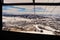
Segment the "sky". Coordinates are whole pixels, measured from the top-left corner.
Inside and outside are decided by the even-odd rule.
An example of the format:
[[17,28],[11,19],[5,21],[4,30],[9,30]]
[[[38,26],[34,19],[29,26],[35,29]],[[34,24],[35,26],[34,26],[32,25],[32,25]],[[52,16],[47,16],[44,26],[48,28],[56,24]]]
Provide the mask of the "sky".
[[35,0],[35,2],[51,2],[49,3],[54,2],[57,3],[55,2],[60,2],[60,0]]
[[[34,1],[30,0],[4,0],[4,3],[30,3],[28,2],[32,3]],[[56,2],[54,3],[59,2],[60,2],[60,0],[35,0],[35,2],[40,2],[38,3],[43,2]]]
[[[24,6],[20,5],[22,6],[2,6],[2,13],[5,14],[3,13],[12,14],[33,14],[34,12],[34,6],[30,5]],[[60,6],[35,6],[35,13],[38,14],[60,14]]]
[[31,0],[4,0],[4,3],[19,3],[28,2],[26,3],[31,2],[33,1]]

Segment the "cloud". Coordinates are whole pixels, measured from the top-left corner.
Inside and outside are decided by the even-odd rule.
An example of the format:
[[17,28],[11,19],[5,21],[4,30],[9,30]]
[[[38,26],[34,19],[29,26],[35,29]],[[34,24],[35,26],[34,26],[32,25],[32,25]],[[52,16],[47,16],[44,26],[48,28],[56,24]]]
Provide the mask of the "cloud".
[[8,10],[12,8],[11,6],[2,6],[2,10]]
[[[3,6],[3,13],[14,14],[33,14],[34,12],[34,6]],[[38,14],[58,14],[59,13],[60,15],[60,6],[56,6],[56,8],[53,10],[52,10],[55,6],[47,6],[48,7],[44,6],[35,6],[35,13]],[[6,8],[8,9],[5,9]],[[52,11],[52,12],[51,13],[51,11]]]
[[[15,9],[19,12],[34,12],[34,7],[30,9],[28,8],[21,7],[9,6],[3,6],[3,10],[8,10],[13,9],[11,10]],[[36,7],[35,10],[35,12],[44,12],[45,9],[44,9],[40,7]]]

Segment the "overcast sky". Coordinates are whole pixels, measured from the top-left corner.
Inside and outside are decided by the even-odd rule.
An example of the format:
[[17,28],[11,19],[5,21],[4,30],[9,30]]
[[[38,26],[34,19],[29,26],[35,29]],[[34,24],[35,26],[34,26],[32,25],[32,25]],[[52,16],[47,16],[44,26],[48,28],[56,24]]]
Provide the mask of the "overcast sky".
[[[27,2],[28,3],[33,1],[31,0],[4,0],[4,3],[21,3],[25,2],[26,3]],[[35,0],[35,2],[60,2],[60,0]]]
[[28,3],[33,1],[31,0],[4,0],[4,3],[22,3],[25,2],[23,3],[27,2]]
[[[2,10],[3,8],[2,12],[4,13],[13,14],[33,14],[34,12],[34,6],[30,5],[31,6],[3,6]],[[35,6],[35,13],[38,14],[60,14],[60,6]]]
[[60,2],[60,0],[35,0],[35,2]]

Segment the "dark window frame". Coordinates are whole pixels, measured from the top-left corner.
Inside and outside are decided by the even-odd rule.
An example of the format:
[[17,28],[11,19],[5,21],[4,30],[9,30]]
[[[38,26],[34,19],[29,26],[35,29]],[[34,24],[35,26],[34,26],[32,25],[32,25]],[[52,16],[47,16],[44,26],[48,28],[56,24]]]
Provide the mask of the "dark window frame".
[[52,6],[50,5],[55,6],[59,6],[60,4],[60,3],[35,3],[35,0],[31,0],[34,2],[32,3],[3,3],[4,0],[0,0],[3,2],[0,2],[4,5],[45,5],[50,6],[48,5]]

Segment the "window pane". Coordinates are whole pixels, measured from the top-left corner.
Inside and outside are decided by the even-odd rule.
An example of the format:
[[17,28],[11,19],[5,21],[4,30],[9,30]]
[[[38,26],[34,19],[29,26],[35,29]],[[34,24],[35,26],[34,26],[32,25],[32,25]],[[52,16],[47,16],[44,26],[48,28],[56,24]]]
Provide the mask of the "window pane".
[[[28,6],[24,5],[22,6],[3,6],[2,9],[2,21],[3,25],[2,30],[10,31],[19,32],[31,33],[35,34],[33,33],[39,34],[43,34],[56,35],[60,35],[59,31],[60,33],[60,6],[40,6],[42,5],[39,6],[35,5],[35,7],[32,5],[26,5]],[[35,12],[34,13],[34,11],[35,11]]]

